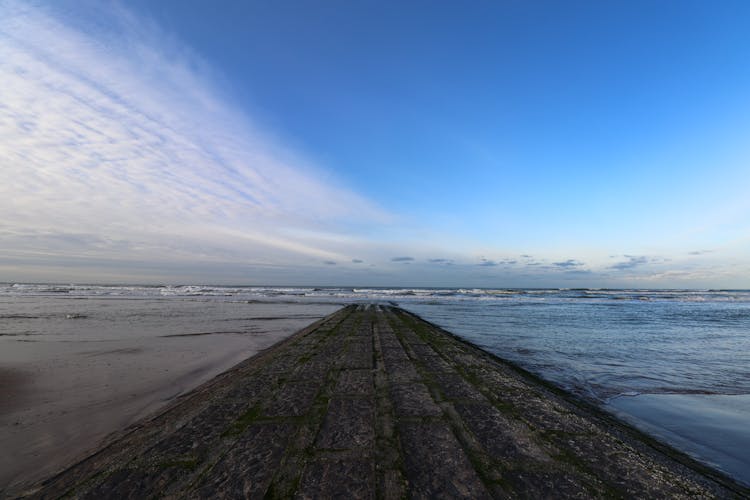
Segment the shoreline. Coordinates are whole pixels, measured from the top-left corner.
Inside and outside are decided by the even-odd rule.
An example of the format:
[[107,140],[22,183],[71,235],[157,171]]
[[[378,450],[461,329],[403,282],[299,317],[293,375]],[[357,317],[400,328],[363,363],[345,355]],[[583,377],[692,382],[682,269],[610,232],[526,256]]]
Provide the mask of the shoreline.
[[668,433],[663,432],[660,425],[664,423],[663,417],[647,409],[637,411],[633,404],[629,406],[630,413],[615,407],[614,402],[623,399],[636,399],[642,396],[672,396],[668,395],[644,394],[633,397],[624,396],[602,403],[589,400],[558,385],[528,370],[514,361],[505,359],[485,349],[478,345],[451,332],[411,311],[403,311],[408,314],[462,343],[468,345],[510,368],[529,380],[544,387],[551,392],[606,422],[610,422],[622,431],[647,445],[698,472],[713,478],[720,483],[725,483],[732,487],[737,486],[750,497],[750,486],[714,465],[710,465],[677,447],[675,442],[671,442]]
[[[359,486],[360,492],[407,493],[448,493],[463,496],[535,495],[547,491],[573,497],[576,492],[663,494],[748,495],[748,489],[549,383],[405,311],[396,308],[349,306],[240,364],[169,405],[167,409],[114,439],[102,450],[40,485],[39,493],[52,494],[70,491],[96,493],[198,492],[219,494],[237,491],[244,483],[236,476],[248,467],[242,453],[257,457],[261,448],[272,454],[255,464],[257,485],[277,492],[331,492]],[[343,473],[344,456],[356,470]],[[355,478],[344,485],[342,477]],[[236,394],[245,394],[242,404]]]
[[750,395],[667,394],[643,394],[621,397],[609,402],[605,407],[626,422],[664,442],[673,446],[710,467],[723,472],[746,486],[750,488],[750,431],[746,417],[750,410]]

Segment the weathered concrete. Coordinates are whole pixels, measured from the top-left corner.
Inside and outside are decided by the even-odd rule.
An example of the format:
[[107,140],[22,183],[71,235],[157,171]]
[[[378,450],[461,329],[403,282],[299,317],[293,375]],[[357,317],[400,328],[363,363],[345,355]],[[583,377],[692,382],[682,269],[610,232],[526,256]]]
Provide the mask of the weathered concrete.
[[641,434],[600,411],[408,313],[389,306],[349,306],[315,324],[269,350],[246,361],[184,397],[163,412],[112,438],[100,451],[23,493],[31,497],[132,498],[157,497],[202,498],[230,497],[269,498],[427,498],[692,497],[748,497],[748,490]]

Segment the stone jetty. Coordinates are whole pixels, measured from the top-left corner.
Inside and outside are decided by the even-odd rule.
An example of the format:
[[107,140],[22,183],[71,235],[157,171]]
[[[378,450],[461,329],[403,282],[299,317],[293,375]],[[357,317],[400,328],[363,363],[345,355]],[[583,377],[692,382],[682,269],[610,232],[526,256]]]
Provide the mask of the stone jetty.
[[402,309],[385,305],[354,305],[345,307],[185,395],[158,414],[110,438],[99,451],[22,494],[34,498],[200,498],[367,498],[376,499],[422,498],[713,498],[748,497],[748,490],[643,435],[596,408],[565,393]]

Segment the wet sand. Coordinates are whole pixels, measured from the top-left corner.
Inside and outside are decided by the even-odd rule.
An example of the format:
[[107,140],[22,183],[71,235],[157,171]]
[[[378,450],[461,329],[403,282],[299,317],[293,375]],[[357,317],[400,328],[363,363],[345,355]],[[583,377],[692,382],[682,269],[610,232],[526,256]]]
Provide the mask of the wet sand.
[[6,314],[0,326],[0,491],[38,480],[96,449],[108,435],[135,423],[243,360],[269,347],[313,321],[338,309],[339,305],[217,303],[194,301],[20,299],[5,307],[21,313]]
[[695,458],[734,477],[750,487],[750,424],[747,420],[747,416],[750,412],[750,395],[659,394],[644,394],[632,397],[622,397],[612,400],[609,405],[620,416],[646,432],[688,453]]
[[240,364],[169,405],[165,410],[122,433],[101,450],[25,492],[32,497],[152,497],[395,498],[465,498],[616,497],[723,498],[749,495],[750,491],[728,478],[655,441],[596,408],[398,308],[349,306]]
[[18,370],[14,370],[0,367],[0,415],[9,413],[23,404],[26,394],[24,387],[29,381],[30,375]]

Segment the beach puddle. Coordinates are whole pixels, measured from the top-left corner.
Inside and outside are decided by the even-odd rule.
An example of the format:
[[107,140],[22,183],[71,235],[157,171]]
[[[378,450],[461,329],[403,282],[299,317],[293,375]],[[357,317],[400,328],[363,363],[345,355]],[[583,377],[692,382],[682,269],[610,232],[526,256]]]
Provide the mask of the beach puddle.
[[618,397],[610,401],[607,406],[616,414],[645,432],[687,453],[703,463],[722,471],[750,487],[750,426],[746,417],[750,412],[750,394],[738,395],[676,394],[640,394],[642,395]]

